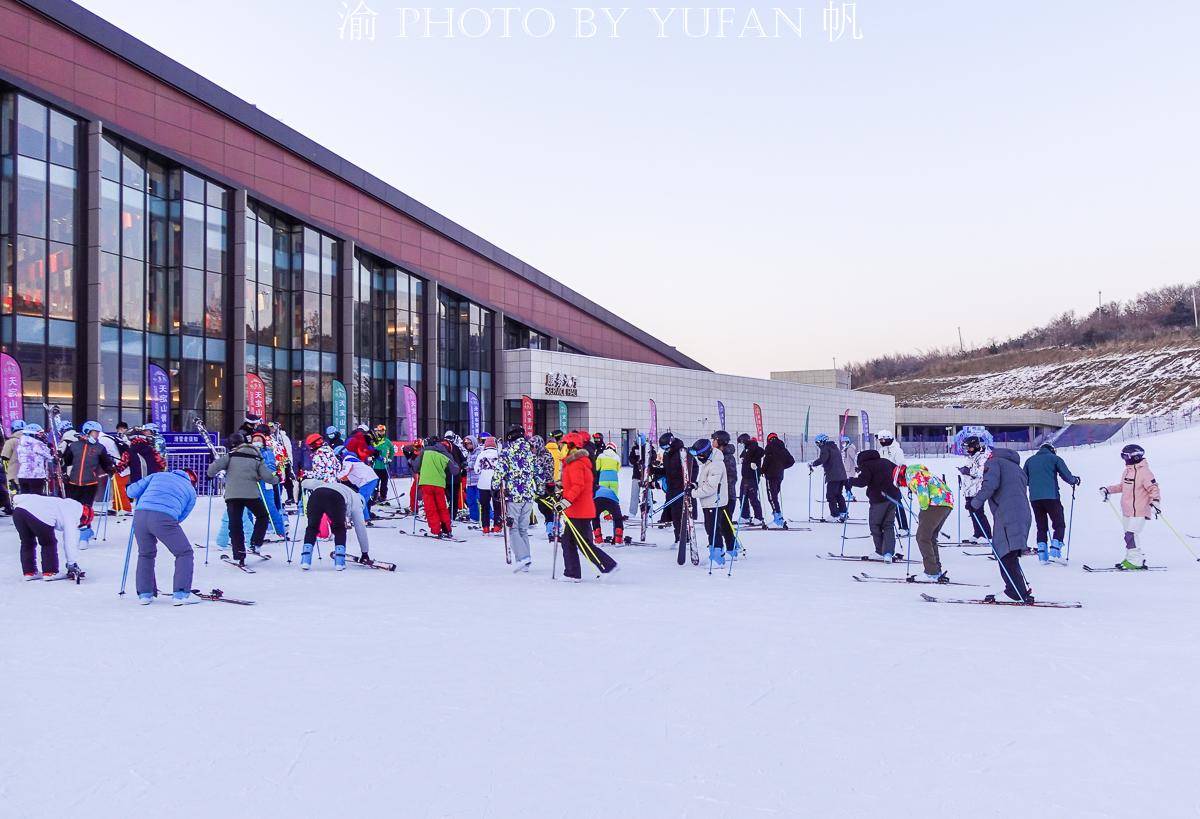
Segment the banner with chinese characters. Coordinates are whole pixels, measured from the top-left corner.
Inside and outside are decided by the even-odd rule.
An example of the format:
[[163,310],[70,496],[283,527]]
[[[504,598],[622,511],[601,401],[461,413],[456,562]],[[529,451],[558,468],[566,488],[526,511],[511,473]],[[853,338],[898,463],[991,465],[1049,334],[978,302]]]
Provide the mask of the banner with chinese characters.
[[762,409],[757,403],[753,403],[753,411],[757,440],[761,442],[765,440],[763,429]]
[[147,375],[151,421],[157,425],[160,432],[169,432],[170,380],[168,373],[160,366],[150,363],[147,368]]
[[6,434],[11,434],[13,421],[23,419],[23,375],[20,365],[13,357],[6,353],[0,353],[0,421]]
[[535,427],[535,420],[534,403],[531,397],[527,396],[522,396],[521,401],[521,411],[522,423],[526,436],[533,436]]
[[478,440],[481,429],[481,410],[479,397],[475,392],[468,390],[468,435],[477,440]]
[[870,426],[868,413],[865,410],[861,412],[862,436],[862,449],[870,448],[871,444],[870,439]]
[[246,409],[247,413],[255,415],[265,421],[266,405],[265,384],[259,376],[249,372],[246,376]]
[[726,430],[726,414],[725,407],[722,401],[718,400],[717,402],[717,406],[719,421],[719,430]]
[[346,388],[342,382],[335,379],[332,383],[332,425],[338,429],[344,440],[348,431],[348,401]]
[[658,437],[657,409],[655,401],[649,398],[649,410],[650,414],[649,429],[650,441],[653,446],[657,446],[658,442]]
[[558,428],[566,432],[569,427],[569,416],[567,402],[559,401],[558,404]]
[[417,399],[415,390],[411,386],[405,385],[402,387],[404,414],[403,418],[405,435],[408,441],[414,441],[418,438]]

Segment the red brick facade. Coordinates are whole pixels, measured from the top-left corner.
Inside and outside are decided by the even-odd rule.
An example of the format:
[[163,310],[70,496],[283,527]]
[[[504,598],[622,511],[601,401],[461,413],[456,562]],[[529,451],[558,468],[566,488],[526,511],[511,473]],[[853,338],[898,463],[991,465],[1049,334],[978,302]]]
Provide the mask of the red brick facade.
[[71,104],[132,137],[171,151],[196,169],[223,177],[293,212],[296,217],[333,230],[464,295],[501,311],[592,355],[671,366],[676,362],[568,302],[442,235],[330,173],[13,0],[0,0],[0,69]]

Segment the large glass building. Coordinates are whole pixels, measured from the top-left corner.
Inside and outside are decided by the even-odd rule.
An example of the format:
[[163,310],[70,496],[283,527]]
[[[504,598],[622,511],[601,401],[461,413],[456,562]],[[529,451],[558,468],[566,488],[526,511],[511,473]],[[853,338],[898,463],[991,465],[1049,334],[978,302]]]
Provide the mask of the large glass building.
[[514,409],[504,387],[504,351],[520,348],[703,370],[688,357],[204,79],[69,0],[0,0],[0,349],[19,365],[19,414],[44,422],[43,404],[59,404],[72,419],[95,418],[106,425],[147,420],[165,373],[168,425],[180,431],[198,416],[212,429],[229,431],[246,412],[248,379],[262,379],[266,413],[294,432],[316,430],[333,421],[335,385],[346,388],[349,422],[383,423],[396,438],[479,424],[497,431]]

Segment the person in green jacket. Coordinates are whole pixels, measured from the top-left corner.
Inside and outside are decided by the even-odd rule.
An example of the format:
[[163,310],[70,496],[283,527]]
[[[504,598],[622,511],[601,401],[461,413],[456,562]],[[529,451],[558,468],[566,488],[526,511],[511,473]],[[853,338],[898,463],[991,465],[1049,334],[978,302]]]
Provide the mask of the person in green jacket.
[[430,437],[415,464],[414,468],[431,536],[448,539],[452,536],[452,524],[446,494],[449,478],[458,472],[458,466],[452,460],[440,440],[435,437]]
[[375,427],[372,442],[375,452],[370,464],[379,480],[372,504],[386,505],[390,481],[389,470],[395,456],[395,448],[387,433],[386,425],[380,424]]
[[621,467],[621,463],[616,444],[609,441],[597,455],[595,461],[595,468],[598,474],[598,485],[609,489],[619,497],[619,474]]
[[[1061,557],[1066,526],[1063,505],[1061,501],[1058,482],[1060,478],[1068,485],[1074,487],[1080,485],[1081,479],[1071,473],[1065,462],[1050,443],[1045,443],[1026,462],[1023,467],[1028,480],[1028,492],[1036,527],[1038,558],[1041,563],[1048,563],[1051,557]],[[1052,526],[1052,539],[1048,541]]]

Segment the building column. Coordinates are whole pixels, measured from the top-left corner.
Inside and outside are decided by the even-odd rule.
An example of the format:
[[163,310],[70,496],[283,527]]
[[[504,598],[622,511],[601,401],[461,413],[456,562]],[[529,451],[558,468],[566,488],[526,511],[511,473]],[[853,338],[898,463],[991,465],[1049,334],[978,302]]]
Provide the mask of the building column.
[[355,243],[350,240],[340,241],[339,273],[340,289],[339,293],[341,324],[337,332],[338,356],[338,378],[346,388],[347,396],[347,425],[352,430],[358,419],[356,380],[354,371],[355,283]]
[[493,405],[491,409],[491,418],[487,427],[494,435],[501,436],[505,435],[505,403],[504,399],[505,385],[504,360],[505,318],[504,312],[496,311],[494,315],[492,342],[494,358],[492,378],[492,385]]
[[[86,125],[86,135],[84,168],[85,180],[81,188],[86,197],[84,213],[85,227],[84,289],[85,311],[81,325],[83,337],[78,339],[82,355],[79,368],[82,376],[82,388],[76,398],[76,405],[82,399],[84,406],[83,418],[95,418],[99,416],[99,397],[101,381],[101,368],[100,319],[99,315],[101,252],[100,226],[101,190],[100,161],[103,126],[100,121],[88,121]],[[78,412],[73,412],[73,417],[79,417]],[[75,383],[80,384],[78,375]],[[119,385],[109,385],[119,389]]]
[[424,379],[425,430],[418,428],[418,435],[437,435],[441,433],[440,422],[439,383],[439,337],[440,333],[439,320],[439,285],[433,281],[425,281],[424,314],[423,318],[425,335]]
[[246,243],[245,218],[248,207],[247,190],[239,188],[232,191],[232,262],[230,275],[232,291],[230,318],[233,324],[232,343],[228,358],[230,369],[227,424],[228,429],[235,429],[241,422],[247,407],[246,394],[247,369],[246,349],[247,345],[246,328]]

